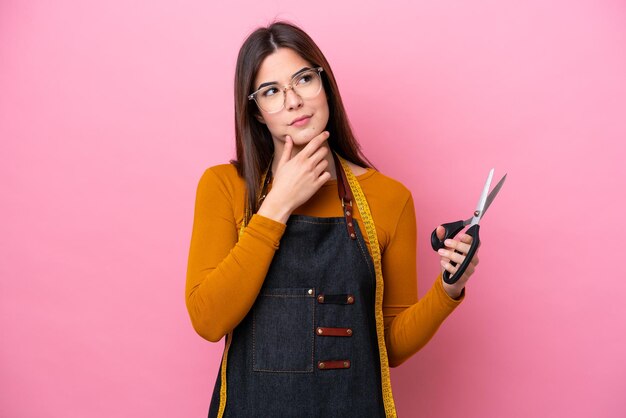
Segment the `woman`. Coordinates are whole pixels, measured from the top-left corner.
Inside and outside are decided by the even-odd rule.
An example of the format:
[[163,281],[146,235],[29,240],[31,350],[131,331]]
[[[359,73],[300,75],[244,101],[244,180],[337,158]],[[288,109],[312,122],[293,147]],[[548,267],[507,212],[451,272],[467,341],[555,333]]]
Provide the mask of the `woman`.
[[[419,350],[434,334],[440,324],[461,301],[465,284],[478,261],[476,256],[465,273],[454,285],[445,284],[439,276],[427,294],[418,303],[415,260],[416,246],[415,218],[412,196],[404,186],[374,170],[361,153],[350,127],[330,65],[310,37],[294,25],[279,22],[253,32],[242,45],[236,65],[235,102],[237,161],[207,169],[198,186],[186,288],[187,305],[194,328],[203,337],[214,342],[226,336],[226,345],[208,416],[380,417],[396,415],[389,378],[389,366],[397,366]],[[446,249],[440,251],[442,268],[454,273],[450,260],[462,263],[471,238],[461,235],[458,240],[446,240]],[[438,228],[440,239],[444,228]]]

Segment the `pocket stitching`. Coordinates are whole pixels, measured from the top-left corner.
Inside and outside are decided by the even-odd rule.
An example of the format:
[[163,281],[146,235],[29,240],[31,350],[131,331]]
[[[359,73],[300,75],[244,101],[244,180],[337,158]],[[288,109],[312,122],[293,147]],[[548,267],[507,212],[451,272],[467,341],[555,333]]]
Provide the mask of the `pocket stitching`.
[[[253,313],[252,348],[252,366],[253,372],[285,373],[311,373],[315,370],[313,366],[314,360],[314,348],[315,344],[314,333],[311,331],[311,335],[310,339],[311,343],[311,350],[310,348],[311,356],[310,363],[305,370],[275,370],[256,368],[256,307]],[[311,296],[307,293],[301,294],[281,294],[265,293],[261,292],[258,296],[285,298],[304,298],[306,303],[307,298],[312,299],[310,302],[312,311],[311,315],[312,319],[311,328],[312,331],[315,327],[315,306],[314,302],[315,292],[314,288],[310,287],[305,290],[313,289]]]

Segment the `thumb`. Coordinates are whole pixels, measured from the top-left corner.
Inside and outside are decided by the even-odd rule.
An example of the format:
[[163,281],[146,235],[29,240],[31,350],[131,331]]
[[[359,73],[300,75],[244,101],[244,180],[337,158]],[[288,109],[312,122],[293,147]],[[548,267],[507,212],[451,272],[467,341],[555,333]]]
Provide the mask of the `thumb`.
[[293,141],[292,139],[288,134],[285,139],[285,142],[280,160],[279,160],[277,168],[279,168],[289,161],[292,158]]
[[444,239],[445,235],[445,229],[443,226],[439,225],[436,229],[436,234],[438,239],[441,241]]

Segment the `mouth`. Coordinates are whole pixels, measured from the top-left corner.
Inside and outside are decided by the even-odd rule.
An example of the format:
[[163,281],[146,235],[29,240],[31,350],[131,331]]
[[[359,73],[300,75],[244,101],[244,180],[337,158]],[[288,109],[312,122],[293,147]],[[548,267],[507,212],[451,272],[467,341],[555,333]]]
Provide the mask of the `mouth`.
[[311,115],[303,115],[305,116],[301,116],[293,120],[289,125],[290,126],[302,126],[304,125],[310,120],[311,116]]

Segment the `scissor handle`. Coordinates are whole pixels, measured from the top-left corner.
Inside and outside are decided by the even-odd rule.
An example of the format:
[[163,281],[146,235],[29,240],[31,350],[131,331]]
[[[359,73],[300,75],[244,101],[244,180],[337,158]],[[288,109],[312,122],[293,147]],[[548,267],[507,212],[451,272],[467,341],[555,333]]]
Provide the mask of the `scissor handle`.
[[436,251],[440,249],[445,247],[444,242],[447,239],[453,238],[455,236],[463,229],[465,225],[463,220],[458,221],[444,224],[440,225],[445,228],[445,234],[443,239],[439,240],[436,233],[436,229],[432,232],[431,237],[431,244],[432,248]]
[[[461,264],[456,273],[451,276],[449,272],[446,269],[443,273],[443,279],[445,283],[450,284],[454,284],[462,276],[469,264],[473,258],[477,250],[480,243],[479,235],[479,231],[480,227],[478,223],[470,227],[465,233],[473,238],[470,248],[464,260]],[[456,266],[456,263],[451,261],[452,266]]]

